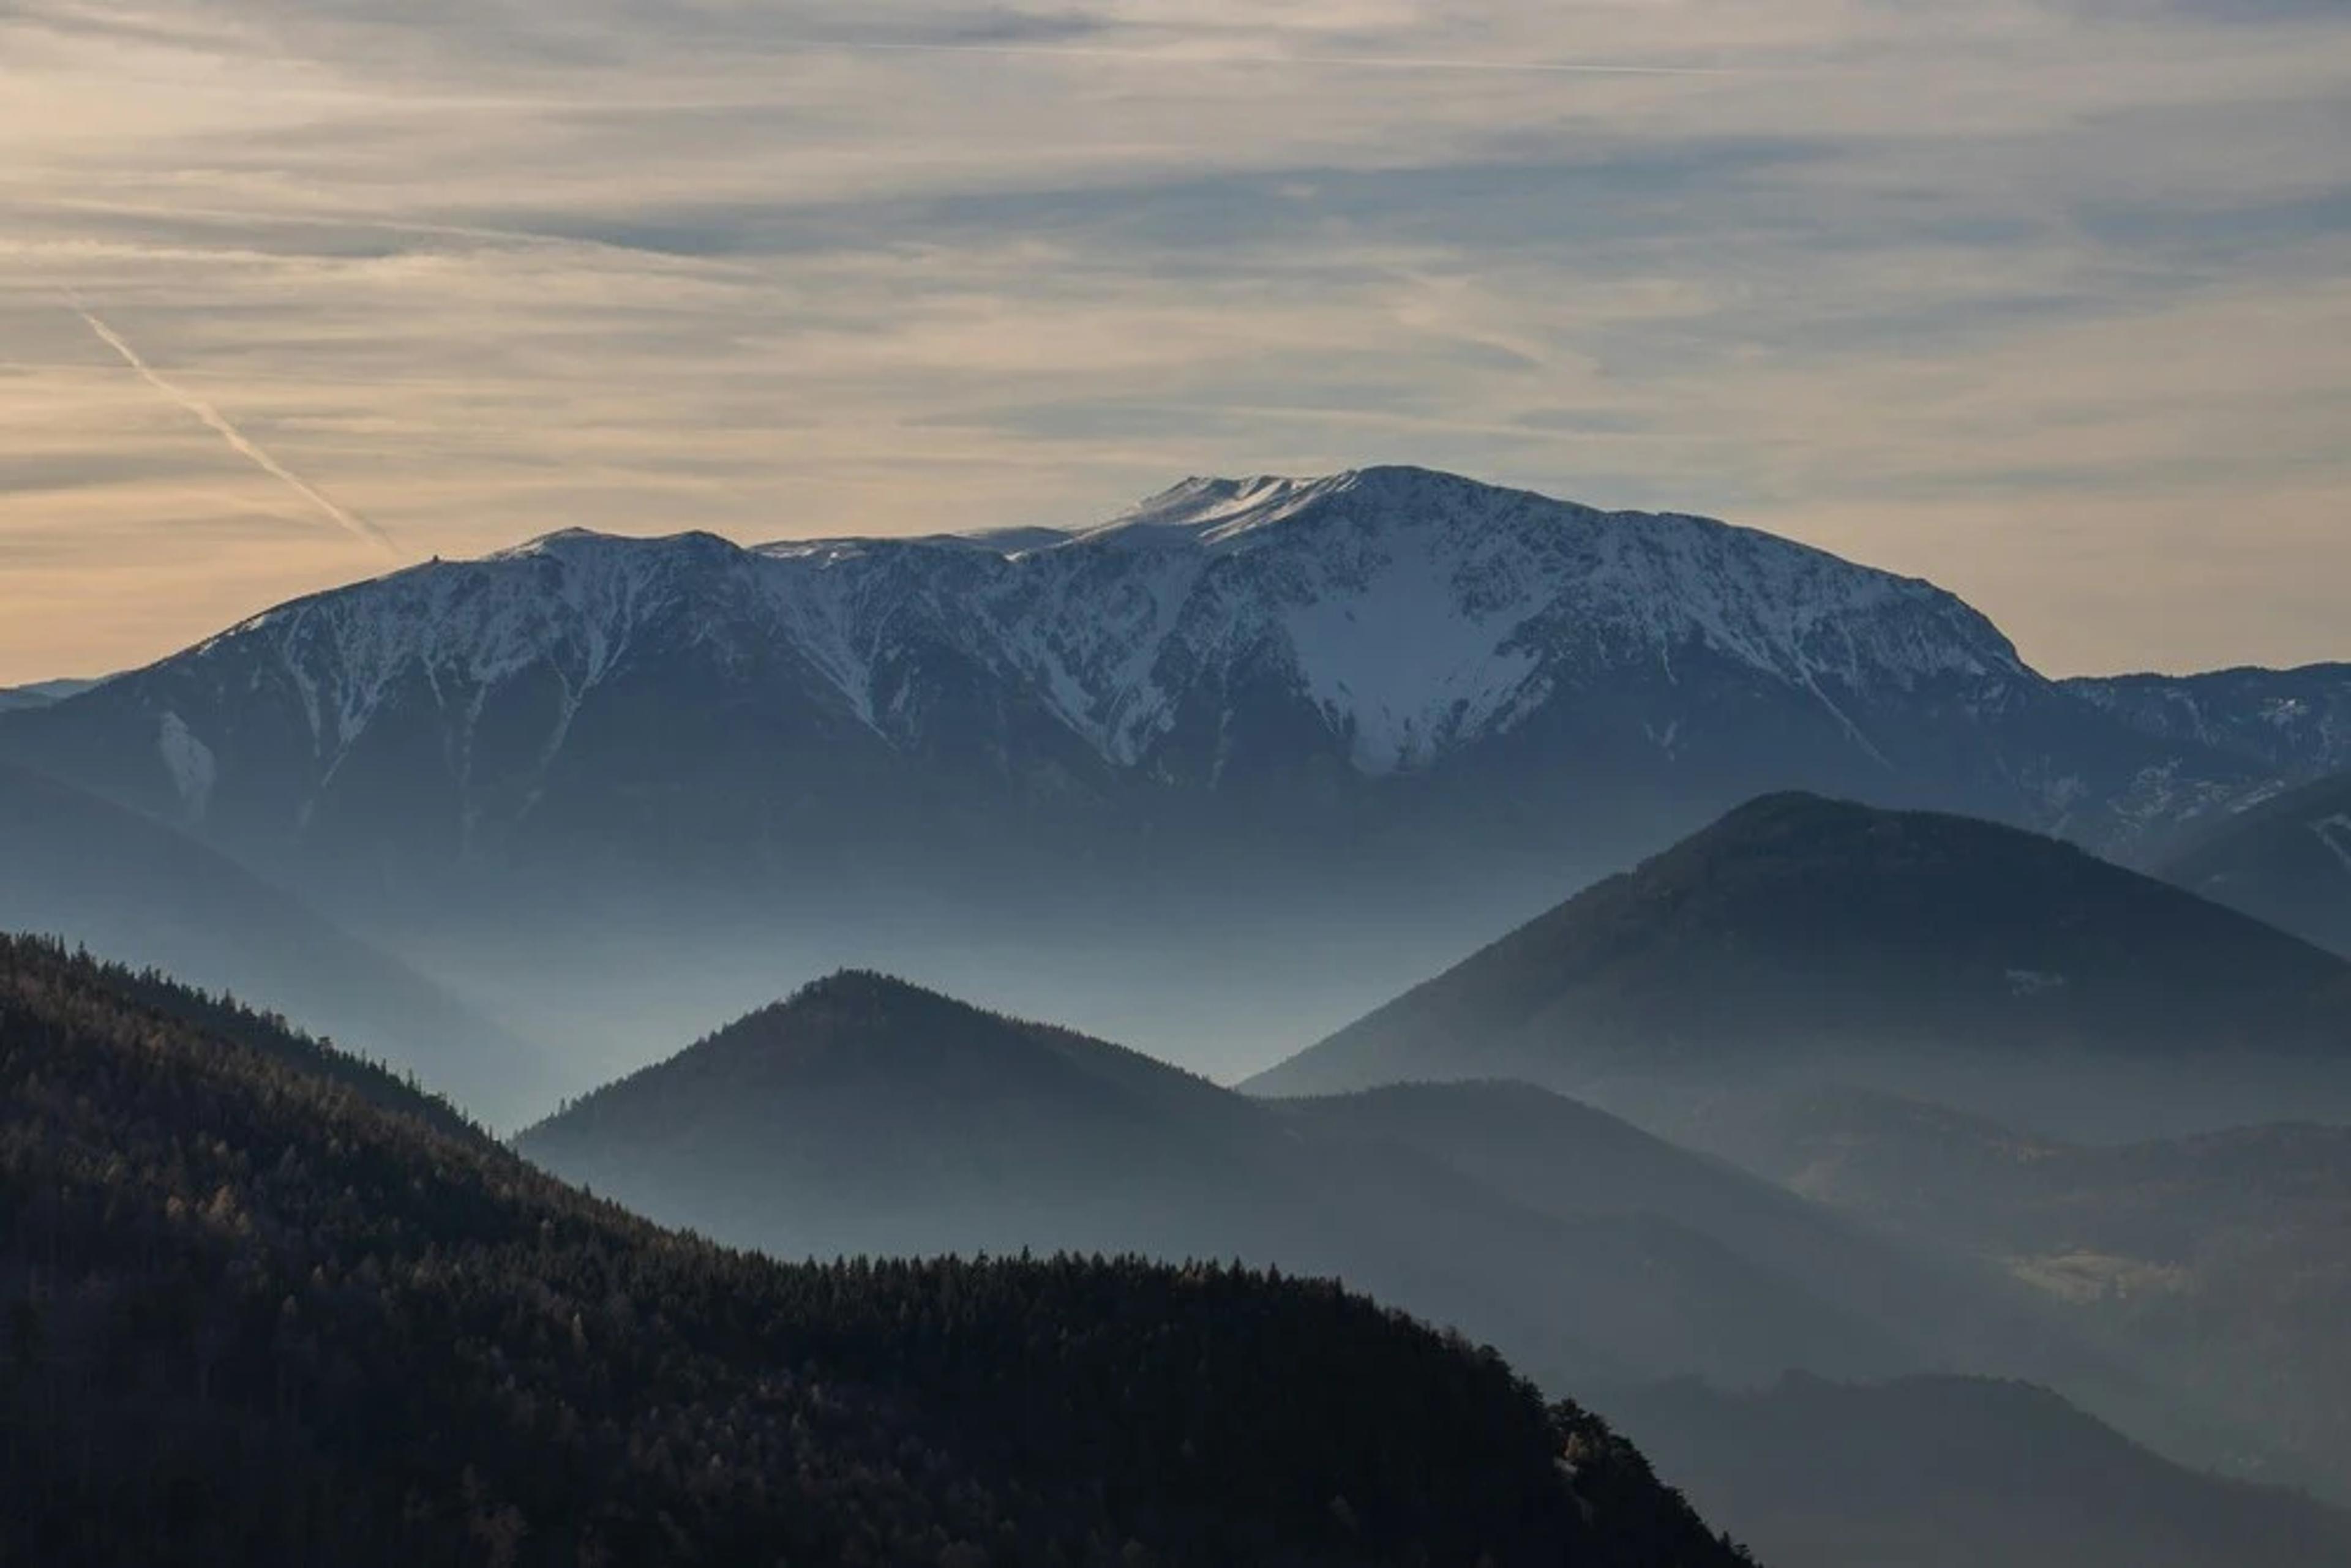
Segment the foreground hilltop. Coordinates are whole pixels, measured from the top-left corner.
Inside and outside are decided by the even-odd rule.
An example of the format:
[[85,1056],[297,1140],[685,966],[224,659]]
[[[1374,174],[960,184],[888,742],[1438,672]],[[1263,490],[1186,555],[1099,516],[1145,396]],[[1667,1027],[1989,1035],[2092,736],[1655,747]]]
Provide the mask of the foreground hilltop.
[[22,941],[0,946],[0,1557],[85,1563],[810,1562],[850,1563],[1472,1563],[1711,1568],[1739,1561],[1594,1418],[1541,1400],[1498,1363],[1333,1289],[1224,1270],[1080,1261],[787,1267],[662,1231],[541,1175],[396,1080],[218,1003]]

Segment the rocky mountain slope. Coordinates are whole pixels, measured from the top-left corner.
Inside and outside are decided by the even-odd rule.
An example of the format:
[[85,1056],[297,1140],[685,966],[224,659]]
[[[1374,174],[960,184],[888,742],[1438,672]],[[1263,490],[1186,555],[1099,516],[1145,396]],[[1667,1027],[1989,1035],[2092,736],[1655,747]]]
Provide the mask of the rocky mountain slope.
[[1529,847],[1602,852],[1768,788],[1804,786],[1962,809],[2132,845],[2183,813],[2260,786],[2260,772],[2197,742],[2155,740],[2032,672],[1988,620],[1946,592],[1764,535],[1689,517],[1607,513],[1414,469],[1374,469],[1322,480],[1194,480],[1088,532],[798,543],[747,550],[705,535],[635,540],[563,533],[479,562],[436,562],[265,613],[172,660],[0,727],[0,747],[268,864],[383,891],[490,866],[549,874],[621,859],[674,876],[821,865],[844,837],[909,869],[1012,839],[1126,842],[1136,833],[1248,840],[1250,825],[1350,844],[1367,828],[1456,852]]
[[2328,664],[2287,670],[2243,668],[2183,676],[2144,674],[2073,679],[2064,687],[2146,734],[2238,757],[2292,784],[2351,770],[2351,664]]

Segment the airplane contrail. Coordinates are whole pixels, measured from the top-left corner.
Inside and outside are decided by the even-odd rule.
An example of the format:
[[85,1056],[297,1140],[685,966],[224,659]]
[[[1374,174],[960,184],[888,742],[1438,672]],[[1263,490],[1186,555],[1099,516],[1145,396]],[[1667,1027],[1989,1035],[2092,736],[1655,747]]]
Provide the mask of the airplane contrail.
[[784,46],[813,52],[975,54],[1020,57],[1137,60],[1163,65],[1229,66],[1289,66],[1401,71],[1448,71],[1614,76],[1721,77],[1751,74],[1737,68],[1444,57],[1330,55],[1178,55],[1132,47],[937,42],[794,39]]
[[77,304],[71,308],[89,328],[152,388],[202,422],[240,455],[299,495],[339,527],[371,543],[396,559],[402,552],[384,529],[338,502],[253,442],[211,403],[172,382],[156,371],[130,343],[96,315]]

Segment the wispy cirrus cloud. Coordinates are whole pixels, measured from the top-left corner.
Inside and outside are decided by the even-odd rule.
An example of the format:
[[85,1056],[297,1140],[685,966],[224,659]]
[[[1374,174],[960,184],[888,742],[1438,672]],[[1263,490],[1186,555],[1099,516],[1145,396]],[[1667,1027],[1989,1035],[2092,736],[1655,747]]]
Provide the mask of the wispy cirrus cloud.
[[[160,406],[56,299],[73,286],[283,467],[423,551],[470,552],[553,527],[716,528],[743,537],[1088,520],[1181,473],[1427,461],[1604,502],[1716,510],[1814,538],[1970,591],[2055,666],[2345,653],[2312,588],[2351,572],[2351,529],[2312,529],[2351,500],[2351,343],[2337,283],[2351,273],[2351,16],[2302,0],[2012,0],[1959,8],[1895,0],[1094,0],[1050,6],[414,0],[23,0],[0,14],[0,420],[17,484],[0,483],[0,559],[12,562],[0,679],[148,657],[277,595],[376,568],[363,540],[298,527],[305,499]],[[126,574],[126,538],[172,552],[172,528],[202,517],[207,566],[178,584]]]

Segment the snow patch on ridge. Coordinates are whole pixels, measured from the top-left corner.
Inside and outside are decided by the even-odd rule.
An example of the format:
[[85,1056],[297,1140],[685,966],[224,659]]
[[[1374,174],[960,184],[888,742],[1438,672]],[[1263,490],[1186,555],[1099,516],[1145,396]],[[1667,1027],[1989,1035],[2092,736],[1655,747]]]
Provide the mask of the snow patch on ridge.
[[1454,580],[1459,559],[1426,532],[1413,532],[1395,538],[1346,592],[1316,594],[1288,609],[1279,617],[1309,695],[1350,742],[1355,767],[1375,777],[1435,761],[1453,742],[1487,731],[1541,668],[1533,652],[1510,643],[1530,607],[1521,596],[1493,611],[1461,604]]
[[219,776],[214,754],[191,730],[176,712],[165,712],[159,726],[158,750],[191,821],[201,821],[206,814]]
[[2342,862],[2346,872],[2351,873],[2351,814],[2338,814],[2312,823],[2313,831]]

